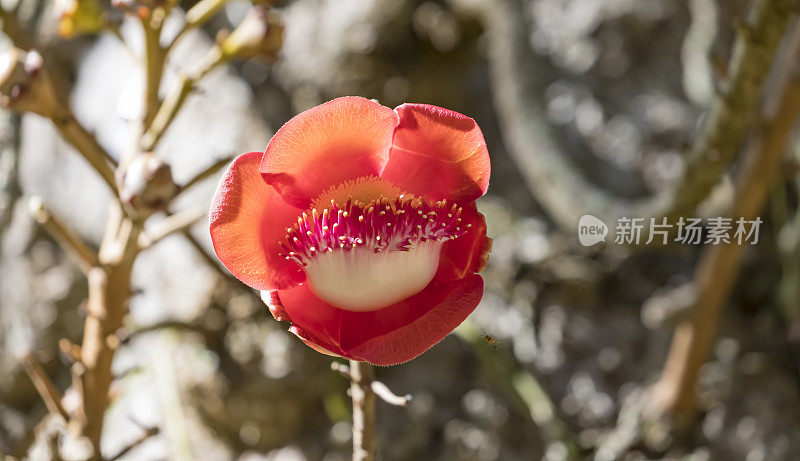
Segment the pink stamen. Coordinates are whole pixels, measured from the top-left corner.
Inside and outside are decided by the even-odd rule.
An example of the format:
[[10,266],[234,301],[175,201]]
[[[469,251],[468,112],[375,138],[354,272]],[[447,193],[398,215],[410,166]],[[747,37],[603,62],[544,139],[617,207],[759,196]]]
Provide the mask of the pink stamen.
[[278,243],[284,251],[279,255],[304,267],[316,255],[338,250],[348,251],[360,247],[370,247],[376,253],[389,250],[400,251],[410,251],[417,242],[443,241],[457,238],[465,234],[470,225],[461,226],[461,207],[456,204],[448,205],[444,199],[431,205],[419,198],[407,198],[402,196],[394,199],[383,198],[367,204],[349,200],[341,207],[331,200],[329,208],[325,208],[321,213],[315,208],[308,212],[303,212],[296,224],[287,229],[285,240]]

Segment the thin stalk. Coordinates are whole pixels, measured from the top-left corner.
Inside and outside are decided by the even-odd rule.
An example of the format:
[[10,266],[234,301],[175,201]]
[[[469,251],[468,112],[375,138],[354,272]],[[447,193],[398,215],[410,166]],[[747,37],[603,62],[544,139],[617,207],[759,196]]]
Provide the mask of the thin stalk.
[[145,48],[144,57],[145,81],[144,108],[143,127],[148,128],[155,117],[156,112],[160,104],[159,91],[166,55],[165,50],[161,47],[160,40],[161,28],[160,24],[154,26],[148,21],[142,21],[144,44]]
[[353,461],[374,461],[377,447],[377,443],[375,435],[375,395],[370,385],[374,379],[373,365],[365,362],[350,360],[350,378],[351,382],[350,391],[353,403]]

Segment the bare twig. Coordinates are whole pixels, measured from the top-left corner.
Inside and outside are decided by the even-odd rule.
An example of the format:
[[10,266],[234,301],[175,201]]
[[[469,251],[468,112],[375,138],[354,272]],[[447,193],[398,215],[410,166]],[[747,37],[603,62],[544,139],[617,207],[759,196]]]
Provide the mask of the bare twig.
[[59,348],[64,355],[72,362],[75,363],[80,361],[81,351],[79,346],[73,343],[65,338],[63,338],[58,341]]
[[405,406],[412,400],[412,396],[409,394],[402,396],[395,395],[388,386],[381,382],[376,380],[373,380],[370,385],[373,393],[389,404],[395,406]]
[[204,24],[220,10],[229,0],[200,0],[186,12],[186,23],[172,41],[170,48],[177,44],[184,35],[190,31]]
[[198,209],[189,209],[167,216],[162,222],[158,223],[152,231],[146,231],[141,233],[139,237],[139,245],[142,250],[150,247],[170,235],[187,230],[205,216],[205,212]]
[[99,253],[100,267],[93,268],[88,275],[89,293],[80,362],[72,366],[81,373],[76,373],[76,385],[81,391],[81,412],[83,421],[78,421],[84,435],[92,442],[95,459],[101,459],[100,442],[105,411],[109,404],[109,390],[113,377],[111,366],[118,342],[115,335],[120,328],[127,312],[130,293],[130,277],[132,268],[139,251],[138,238],[142,223],[135,222],[119,211],[119,204],[113,203],[106,232]]
[[160,429],[157,427],[152,427],[148,429],[135,440],[108,459],[110,461],[114,461],[120,459],[128,453],[143,443],[150,438],[158,434]]
[[[166,59],[166,50],[160,45],[160,38],[162,27],[163,18],[154,17],[150,17],[141,21],[143,30],[144,48],[144,59],[145,79],[143,127],[147,129],[150,125],[155,117],[156,111],[160,104],[159,91]],[[143,149],[148,152],[151,149]]]
[[220,159],[194,176],[184,184],[179,186],[178,194],[190,188],[205,179],[213,175],[228,165],[235,157],[235,155],[231,155]]
[[370,385],[374,378],[372,366],[365,362],[350,360],[350,370],[351,382],[350,391],[353,404],[353,461],[374,461],[377,448],[377,442],[374,431],[375,423],[375,396]]
[[170,92],[164,102],[153,116],[152,122],[146,125],[148,128],[142,139],[142,149],[145,151],[151,151],[166,131],[190,94],[198,82],[219,65],[224,62],[224,57],[222,51],[218,46],[214,46],[209,52],[199,70],[195,73],[191,75],[182,75],[178,84],[173,91]]
[[59,435],[58,431],[54,431],[47,435],[47,441],[48,447],[50,451],[51,461],[65,461],[61,455],[59,445]]
[[239,286],[240,282],[226,270],[222,268],[215,258],[209,254],[198,240],[191,234],[189,230],[183,230],[183,235],[195,249],[204,261],[221,276],[221,277],[235,286]]
[[84,274],[88,274],[90,270],[98,265],[98,260],[96,255],[83,241],[80,237],[71,230],[58,218],[46,209],[40,197],[33,197],[30,201],[30,210],[33,217],[74,261]]
[[50,413],[62,417],[65,422],[70,420],[69,415],[64,408],[61,401],[62,396],[44,370],[41,365],[33,354],[26,356],[23,362],[26,371],[38,392],[45,403]]
[[[42,56],[36,51],[24,51],[18,48],[11,48],[3,51],[2,68],[0,68],[0,98],[7,107],[17,112],[34,112],[52,121],[64,139],[72,145],[86,160],[109,186],[113,193],[116,189],[113,168],[117,163],[100,145],[94,136],[81,125],[70,110],[66,97],[60,94],[50,70],[44,63]],[[18,90],[24,87],[24,91]]]
[[352,380],[352,377],[350,373],[350,367],[346,364],[339,362],[335,361],[331,363],[331,369],[339,374],[343,377],[349,380]]
[[116,187],[113,168],[117,166],[116,160],[108,154],[106,150],[102,148],[94,135],[84,128],[70,112],[63,116],[56,116],[51,119],[65,140],[71,144],[86,160],[90,164],[106,183],[114,194],[116,193]]
[[134,329],[127,334],[123,340],[125,343],[136,337],[146,333],[154,332],[163,330],[172,329],[180,331],[195,332],[205,335],[209,334],[203,326],[178,320],[168,320],[159,322],[139,327]]
[[0,6],[0,27],[2,30],[11,40],[17,47],[27,50],[34,48],[35,44],[33,36],[21,26],[15,11],[6,10],[4,7]]

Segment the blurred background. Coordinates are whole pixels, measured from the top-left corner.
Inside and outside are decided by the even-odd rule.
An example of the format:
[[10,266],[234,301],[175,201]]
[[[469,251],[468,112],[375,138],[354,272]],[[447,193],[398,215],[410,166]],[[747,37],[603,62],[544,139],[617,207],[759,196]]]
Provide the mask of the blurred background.
[[[179,183],[231,154],[263,150],[271,134],[296,113],[340,95],[361,95],[391,107],[408,101],[440,105],[474,117],[484,132],[493,164],[489,193],[478,202],[494,241],[482,303],[459,330],[410,364],[376,370],[376,375],[397,393],[414,395],[406,408],[377,403],[381,460],[678,459],[790,460],[800,458],[800,181],[795,143],[768,191],[758,244],[745,248],[738,277],[717,321],[712,350],[691,388],[696,395],[691,417],[676,430],[674,417],[651,417],[642,409],[664,368],[674,329],[688,314],[698,292],[693,279],[703,245],[635,246],[607,243],[585,248],[577,239],[577,217],[585,213],[600,217],[641,216],[641,206],[686,175],[686,154],[703,134],[703,121],[728,75],[734,41],[749,8],[746,0],[294,0],[275,4],[286,31],[275,63],[253,58],[218,67],[199,83],[157,149]],[[161,431],[119,459],[342,461],[351,457],[351,413],[346,380],[330,370],[331,359],[306,347],[270,316],[257,294],[226,274],[213,257],[205,219],[190,230],[199,247],[179,233],[144,251],[134,267],[131,309],[113,366],[116,376],[103,434],[104,451],[116,453],[153,425]],[[0,454],[50,460],[46,432],[59,431],[20,362],[34,351],[59,390],[70,387],[70,368],[57,343],[63,338],[80,343],[87,291],[85,277],[29,215],[29,197],[37,195],[94,248],[100,245],[110,193],[43,116],[0,113]],[[116,159],[129,143],[130,124],[138,117],[143,76],[136,57],[142,40],[130,17],[119,27],[130,51],[110,32],[64,40],[57,36],[58,1],[23,0],[16,15],[66,77],[74,113]],[[164,89],[174,85],[179,71],[196,68],[220,30],[236,28],[251,7],[250,1],[234,0],[203,26],[185,34],[167,63]],[[733,182],[745,149],[737,147],[704,203],[684,216],[715,217],[735,198]],[[219,173],[179,197],[179,207],[207,210]],[[182,1],[165,23],[165,36],[176,33],[193,1]],[[64,459],[80,459],[81,445],[63,439],[61,450]],[[766,93],[780,86],[778,77],[765,80]],[[783,56],[778,52],[761,66],[768,68]],[[792,42],[795,19],[785,29]],[[0,49],[12,43],[0,33]],[[66,390],[64,405],[77,398]]]

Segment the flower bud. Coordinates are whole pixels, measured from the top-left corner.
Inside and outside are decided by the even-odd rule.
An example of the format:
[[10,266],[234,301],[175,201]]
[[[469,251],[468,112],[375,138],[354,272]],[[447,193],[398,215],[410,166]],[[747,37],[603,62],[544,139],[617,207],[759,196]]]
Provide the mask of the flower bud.
[[283,43],[284,26],[279,14],[265,5],[255,5],[248,13],[244,20],[231,34],[221,40],[221,47],[224,57],[229,58],[247,59],[257,57],[264,57],[270,59],[275,59]]
[[49,118],[55,117],[59,108],[58,100],[52,80],[43,65],[42,56],[35,50],[26,52],[17,48],[10,48],[0,53],[0,107],[18,112],[34,112]]
[[145,215],[164,208],[177,191],[177,186],[173,180],[171,172],[171,167],[152,153],[144,153],[134,157],[124,169],[118,181],[121,201],[134,209],[137,213]]
[[98,0],[57,0],[55,5],[58,19],[58,29],[60,37],[68,39],[79,35],[99,33],[106,26],[103,9]]

